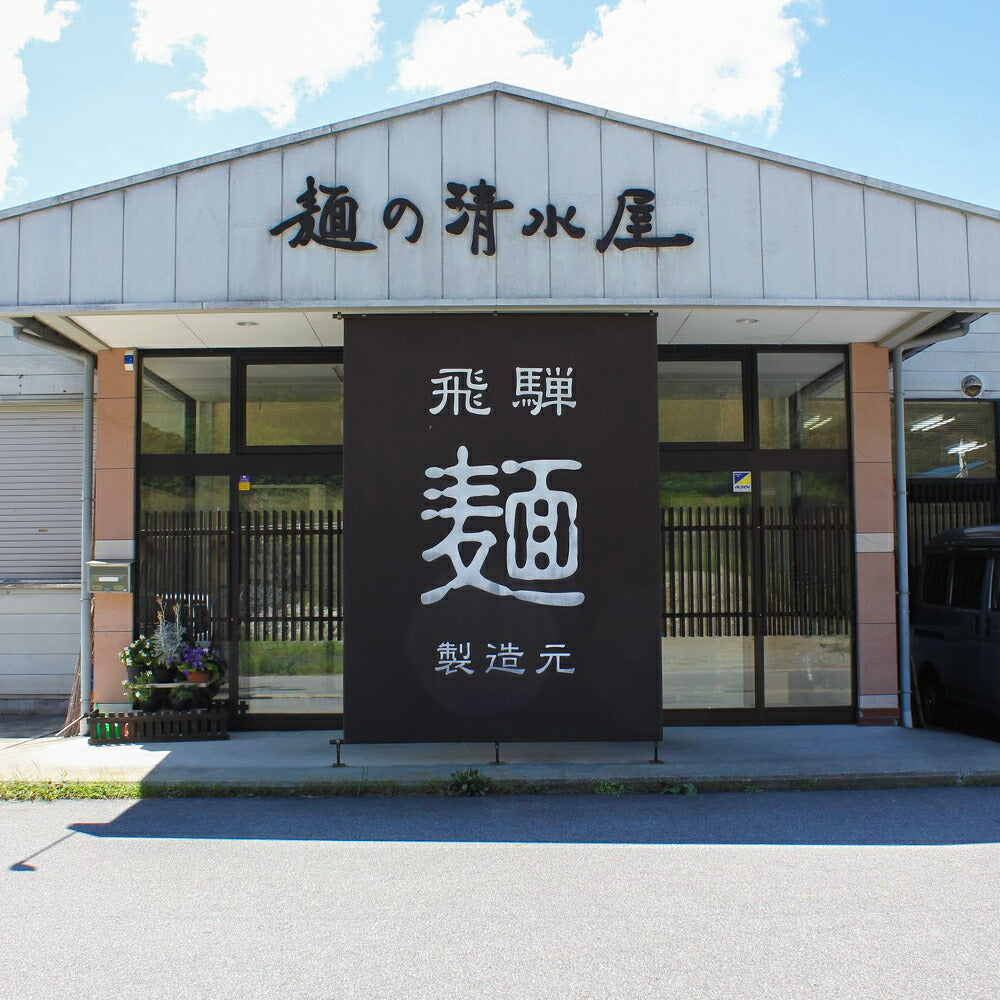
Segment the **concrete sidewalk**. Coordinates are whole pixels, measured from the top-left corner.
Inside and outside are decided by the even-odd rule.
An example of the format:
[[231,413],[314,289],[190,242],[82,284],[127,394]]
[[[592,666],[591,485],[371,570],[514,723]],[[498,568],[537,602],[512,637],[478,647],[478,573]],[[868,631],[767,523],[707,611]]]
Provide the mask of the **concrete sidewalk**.
[[652,743],[503,743],[501,766],[493,766],[493,744],[344,745],[342,768],[332,767],[336,755],[329,743],[339,732],[234,733],[228,741],[91,746],[82,738],[49,738],[28,742],[0,738],[0,781],[139,781],[160,784],[185,783],[283,787],[320,783],[414,786],[447,778],[455,771],[475,766],[491,778],[519,787],[588,789],[599,780],[614,780],[641,786],[663,782],[692,782],[702,790],[733,788],[868,787],[907,784],[1000,784],[1000,743],[950,732],[845,726],[673,727],[664,730],[660,764],[651,764]]

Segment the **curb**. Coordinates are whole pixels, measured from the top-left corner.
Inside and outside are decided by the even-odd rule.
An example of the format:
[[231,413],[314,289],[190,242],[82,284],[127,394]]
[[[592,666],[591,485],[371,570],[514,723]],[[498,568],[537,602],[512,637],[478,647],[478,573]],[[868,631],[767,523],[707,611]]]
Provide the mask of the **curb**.
[[[761,791],[836,791],[942,787],[1000,787],[1000,772],[948,773],[913,772],[892,774],[874,773],[753,777],[684,777],[601,780],[597,778],[492,778],[486,774],[490,796],[555,794],[602,795],[641,794],[751,793]],[[397,781],[362,777],[327,781],[277,782],[179,781],[175,782],[108,780],[0,780],[0,801],[30,801],[68,799],[124,799],[229,797],[294,798],[327,798],[369,796],[447,796],[449,781],[441,777]]]

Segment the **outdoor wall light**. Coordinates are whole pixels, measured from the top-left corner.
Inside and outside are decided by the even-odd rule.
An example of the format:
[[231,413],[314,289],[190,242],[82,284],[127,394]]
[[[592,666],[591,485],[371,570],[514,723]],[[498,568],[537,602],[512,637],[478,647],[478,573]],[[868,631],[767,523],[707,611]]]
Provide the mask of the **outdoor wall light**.
[[237,321],[236,325],[240,327],[254,327],[259,326],[259,322],[255,321]]
[[982,392],[983,386],[981,378],[971,373],[963,378],[961,384],[961,388],[964,394],[971,398],[975,398]]
[[756,318],[745,317],[741,317],[736,319],[736,323],[740,325],[751,325],[755,324],[759,322]]

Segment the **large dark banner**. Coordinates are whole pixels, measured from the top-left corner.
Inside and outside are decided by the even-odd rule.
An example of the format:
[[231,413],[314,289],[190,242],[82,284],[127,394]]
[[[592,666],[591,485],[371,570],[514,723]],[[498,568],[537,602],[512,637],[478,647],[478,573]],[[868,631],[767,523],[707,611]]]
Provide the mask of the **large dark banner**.
[[344,450],[345,738],[352,742],[548,739],[654,739],[661,733],[659,593],[660,569],[655,321],[649,316],[489,315],[347,318],[345,334],[345,441]]

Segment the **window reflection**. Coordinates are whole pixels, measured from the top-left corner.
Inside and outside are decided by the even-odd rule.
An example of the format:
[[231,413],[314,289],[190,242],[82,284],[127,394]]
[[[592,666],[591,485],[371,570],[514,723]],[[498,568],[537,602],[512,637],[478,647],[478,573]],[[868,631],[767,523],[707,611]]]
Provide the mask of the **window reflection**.
[[142,414],[140,445],[142,454],[199,454],[228,452],[230,448],[230,361],[228,357],[198,357],[171,356],[146,358],[143,362],[141,398]]
[[783,353],[762,353],[758,355],[758,380],[760,435],[761,448],[770,449],[820,449],[845,448],[847,444],[847,424],[844,371],[844,355],[837,353]]
[[343,364],[294,364],[249,364],[246,369],[246,445],[251,447],[274,446],[310,446],[317,447],[343,444]]
[[962,402],[906,401],[905,407],[907,478],[949,479],[993,478],[996,474],[995,419],[994,403],[986,402]]
[[658,362],[658,396],[660,441],[665,443],[742,442],[745,436],[743,402],[742,361],[699,361],[667,360]]

